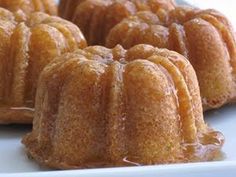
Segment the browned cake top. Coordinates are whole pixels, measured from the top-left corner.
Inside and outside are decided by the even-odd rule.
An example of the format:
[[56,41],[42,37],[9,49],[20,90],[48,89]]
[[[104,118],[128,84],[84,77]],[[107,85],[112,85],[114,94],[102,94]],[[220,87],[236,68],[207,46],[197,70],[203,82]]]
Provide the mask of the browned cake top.
[[166,19],[161,19],[158,14],[147,11],[140,12],[123,20],[112,29],[107,37],[106,44],[107,47],[113,47],[118,44],[119,44],[126,48],[129,48],[137,44],[144,43],[163,48],[167,48],[178,52],[188,58],[196,71],[199,80],[204,109],[216,108],[230,102],[236,98],[236,85],[235,81],[236,75],[236,39],[232,27],[226,17],[216,11],[211,9],[207,10],[202,10],[190,7],[178,7],[168,13]]
[[210,129],[204,122],[198,84],[195,73],[191,65],[181,54],[165,49],[159,49],[149,45],[140,44],[127,50],[118,45],[111,50],[101,46],[94,46],[63,55],[46,67],[42,73],[40,78],[36,101],[36,111],[33,132],[27,135],[23,141],[30,155],[42,164],[52,167],[64,169],[92,167],[169,163],[208,160],[214,159],[219,152],[224,140],[221,134]]
[[91,45],[104,45],[106,36],[112,27],[118,23],[123,19],[138,12],[138,11],[149,10],[159,14],[160,17],[164,19],[167,11],[171,10],[176,6],[172,0],[162,1],[164,0],[105,0],[107,1],[101,0],[81,0],[77,1],[71,0],[60,1],[60,16],[70,20],[80,27],[86,38],[90,46]]
[[35,12],[28,16],[21,12],[11,12],[0,7],[0,34],[1,38],[0,55],[0,98],[1,102],[0,111],[0,122],[11,123],[28,123],[32,121],[32,110],[27,108],[33,108],[34,104],[34,99],[38,78],[44,67],[55,57],[67,52],[74,51],[75,49],[82,48],[87,46],[85,39],[78,27],[72,23],[55,16],[51,16],[41,12]]
[[34,12],[38,12],[38,11],[46,13],[52,15],[56,15],[57,13],[57,6],[55,0],[0,0],[0,7],[2,7],[14,12],[18,11],[20,10],[29,15],[30,13]]

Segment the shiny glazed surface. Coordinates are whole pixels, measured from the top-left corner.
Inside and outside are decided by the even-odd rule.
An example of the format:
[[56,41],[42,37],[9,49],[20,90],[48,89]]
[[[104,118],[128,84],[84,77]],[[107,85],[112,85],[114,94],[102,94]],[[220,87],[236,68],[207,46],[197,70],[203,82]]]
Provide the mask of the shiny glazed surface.
[[236,97],[236,39],[232,28],[226,17],[214,10],[202,10],[189,7],[177,7],[177,8],[169,12],[164,22],[158,15],[149,11],[139,12],[136,15],[128,17],[114,27],[110,32],[105,43],[107,47],[113,47],[117,44],[121,44],[124,48],[129,48],[137,44],[145,43],[153,45],[158,47],[171,49],[176,51],[188,58],[196,72],[200,86],[200,89],[204,110],[218,108],[227,103],[234,102]]
[[191,64],[181,54],[164,49],[155,48],[149,45],[137,45],[126,51],[119,45],[112,49],[99,46],[88,47],[82,50],[63,55],[46,67],[40,77],[36,100],[36,112],[33,127],[33,131],[24,137],[23,142],[29,155],[42,164],[54,168],[64,169],[112,166],[143,165],[151,164],[170,163],[213,160],[219,153],[224,141],[222,134],[211,129],[204,123],[202,111],[202,107],[197,79]]
[[0,7],[0,36],[1,40],[0,51],[0,123],[31,123],[32,121],[34,109],[34,101],[36,88],[39,75],[45,66],[54,58],[66,52],[73,51],[78,48],[82,48],[86,46],[86,42],[81,32],[76,25],[69,22],[58,17],[48,15],[40,12],[32,13],[31,15],[27,16],[22,12],[13,13]]
[[52,15],[57,15],[57,6],[55,0],[0,0],[0,7],[2,7],[14,12],[19,11],[17,10],[22,10],[24,13],[28,15],[32,13],[33,12],[43,12]]
[[69,20],[78,25],[87,39],[89,45],[104,45],[106,37],[112,27],[118,23],[123,19],[131,15],[133,15],[139,11],[145,10],[149,10],[159,14],[161,18],[165,18],[166,12],[173,9],[176,6],[173,0],[122,0],[65,0],[61,0],[59,7],[59,14],[60,16]]

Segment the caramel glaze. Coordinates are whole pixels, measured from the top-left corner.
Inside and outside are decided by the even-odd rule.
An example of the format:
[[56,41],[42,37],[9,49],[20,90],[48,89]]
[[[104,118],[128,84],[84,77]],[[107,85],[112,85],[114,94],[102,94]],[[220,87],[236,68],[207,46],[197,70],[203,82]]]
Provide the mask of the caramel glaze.
[[43,69],[53,58],[62,54],[63,53],[73,51],[78,48],[82,48],[86,46],[86,42],[81,32],[76,26],[69,22],[58,17],[50,16],[40,12],[33,13],[27,17],[21,13],[13,13],[0,7],[0,36],[1,40],[0,51],[0,123],[30,123],[32,122],[35,92],[39,75]]
[[61,0],[59,7],[59,14],[60,16],[69,20],[78,25],[82,31],[88,41],[89,45],[104,45],[105,41],[105,38],[112,27],[119,23],[123,19],[131,15],[133,15],[139,11],[146,10],[150,10],[157,13],[164,19],[167,11],[172,10],[175,6],[174,0],[164,0],[166,1],[160,0],[105,0],[107,1],[101,0]]
[[88,47],[83,50],[77,50],[76,52],[63,55],[46,67],[40,77],[36,99],[36,112],[32,132],[24,137],[23,142],[29,155],[42,164],[53,168],[62,169],[85,168],[111,166],[142,165],[213,160],[220,151],[224,141],[223,135],[219,132],[214,131],[205,124],[203,118],[201,101],[197,79],[191,64],[181,55],[175,52],[164,49],[155,48],[149,45],[137,45],[126,51],[119,45],[112,49],[99,46]]
[[17,12],[19,10],[23,11],[25,14],[29,15],[33,12],[38,12],[38,11],[46,13],[52,15],[57,15],[57,6],[55,0],[0,0],[0,7],[2,7],[9,10],[13,12]]
[[231,26],[227,19],[220,13],[214,10],[201,10],[188,7],[177,7],[176,9],[169,12],[165,21],[161,20],[158,15],[148,11],[140,12],[133,16],[128,17],[114,27],[110,32],[105,43],[107,47],[112,47],[120,43],[123,47],[128,48],[134,45],[142,43],[151,44],[158,47],[171,49],[180,53],[189,59],[195,70],[198,78],[204,110],[215,108],[217,108],[236,99],[236,39]]

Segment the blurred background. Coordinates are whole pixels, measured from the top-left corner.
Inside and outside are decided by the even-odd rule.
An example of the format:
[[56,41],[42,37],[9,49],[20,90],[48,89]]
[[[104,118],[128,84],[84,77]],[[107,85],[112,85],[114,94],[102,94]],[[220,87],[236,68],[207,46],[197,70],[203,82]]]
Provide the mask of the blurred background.
[[198,7],[206,9],[207,8],[212,8],[216,9],[221,12],[229,18],[231,22],[234,26],[236,29],[236,0],[185,0],[185,1]]
[[[181,2],[181,5],[184,1],[186,2],[200,8],[206,9],[207,8],[212,8],[216,9],[221,12],[229,18],[231,22],[234,26],[236,29],[236,0],[176,0],[177,2]],[[59,2],[59,0],[54,0],[57,2]]]

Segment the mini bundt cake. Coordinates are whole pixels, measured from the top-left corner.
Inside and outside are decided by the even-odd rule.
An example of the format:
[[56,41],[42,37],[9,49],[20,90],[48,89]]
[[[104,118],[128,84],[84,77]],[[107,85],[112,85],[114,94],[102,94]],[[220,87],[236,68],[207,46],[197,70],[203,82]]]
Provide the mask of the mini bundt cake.
[[22,10],[24,13],[29,15],[30,14],[33,12],[38,12],[38,11],[46,13],[52,15],[57,15],[57,6],[55,0],[0,0],[0,7],[2,7],[14,12],[19,11],[17,10]]
[[235,101],[236,95],[236,39],[231,26],[227,19],[220,13],[214,10],[201,10],[188,7],[179,7],[168,13],[167,21],[162,21],[154,13],[146,11],[137,13],[136,15],[128,17],[114,27],[110,32],[105,43],[107,47],[112,47],[119,43],[126,48],[143,43],[150,44],[158,47],[171,49],[176,51],[188,58],[195,70],[199,81],[203,105],[205,110],[219,107],[230,102]]
[[111,28],[118,23],[124,18],[134,14],[138,11],[143,10],[150,10],[158,14],[161,18],[165,18],[167,11],[171,10],[175,7],[173,0],[122,0],[64,0],[60,0],[59,13],[60,16],[69,20],[78,25],[85,36],[85,37],[90,45],[95,45],[99,44],[104,45],[106,36]]
[[1,41],[0,50],[0,123],[32,123],[35,92],[38,79],[40,73],[46,64],[47,64],[55,57],[67,52],[73,51],[78,48],[82,48],[86,46],[86,42],[81,32],[77,26],[69,22],[58,17],[50,16],[40,12],[36,12],[31,14],[26,21],[17,21],[23,19],[6,9],[0,8],[0,37]]
[[89,47],[72,53],[68,53],[58,58],[48,65],[41,73],[36,98],[36,111],[33,126],[33,131],[24,137],[23,141],[30,156],[42,164],[51,167],[61,169],[112,166],[139,165],[212,160],[219,152],[224,140],[222,134],[211,129],[205,124],[203,118],[201,101],[197,79],[191,64],[181,54],[164,49],[155,48],[149,45],[138,45],[126,51],[119,45],[112,49],[99,46]]

